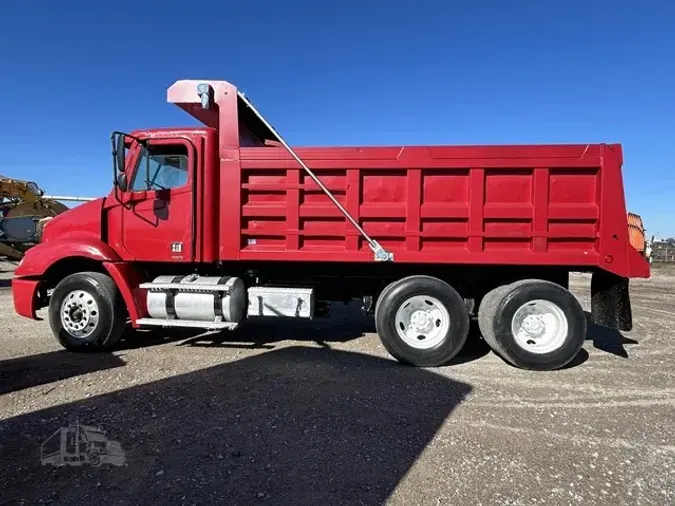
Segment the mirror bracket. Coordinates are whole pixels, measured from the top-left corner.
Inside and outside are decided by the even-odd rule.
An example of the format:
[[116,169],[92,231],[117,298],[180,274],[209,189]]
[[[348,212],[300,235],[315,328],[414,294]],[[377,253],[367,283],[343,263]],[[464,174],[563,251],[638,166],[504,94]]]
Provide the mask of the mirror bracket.
[[127,177],[126,173],[119,173],[116,179],[116,185],[122,192],[126,192],[128,190],[128,186]]

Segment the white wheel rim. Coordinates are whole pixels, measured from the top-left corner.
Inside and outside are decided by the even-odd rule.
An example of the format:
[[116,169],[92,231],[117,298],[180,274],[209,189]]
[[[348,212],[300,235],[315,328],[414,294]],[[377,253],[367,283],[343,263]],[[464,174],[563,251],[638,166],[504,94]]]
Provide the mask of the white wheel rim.
[[60,312],[60,316],[62,327],[72,336],[78,338],[85,338],[92,334],[97,328],[100,316],[98,305],[91,294],[82,290],[75,290],[68,293],[65,297],[61,305]]
[[567,319],[561,308],[548,300],[538,299],[527,302],[519,307],[512,319],[511,330],[518,346],[529,352],[539,354],[549,353],[558,349],[563,345],[567,338],[569,330]]
[[395,316],[395,326],[399,337],[408,345],[417,349],[428,349],[436,346],[443,341],[447,334],[450,326],[450,317],[448,311],[442,303],[436,298],[423,295],[418,295],[407,299],[398,309]]

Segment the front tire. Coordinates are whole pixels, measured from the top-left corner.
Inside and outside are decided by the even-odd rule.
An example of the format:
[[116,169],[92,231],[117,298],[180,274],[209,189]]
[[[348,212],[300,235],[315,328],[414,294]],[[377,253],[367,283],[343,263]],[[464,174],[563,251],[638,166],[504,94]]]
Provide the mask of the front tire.
[[109,276],[94,272],[82,272],[67,276],[56,286],[50,300],[49,309],[49,321],[53,334],[64,348],[70,351],[94,351],[109,350],[118,343],[126,325],[126,309],[118,288]]
[[375,320],[377,332],[385,349],[400,362],[421,367],[433,367],[446,364],[459,352],[464,345],[468,336],[470,323],[467,309],[463,299],[450,285],[436,278],[425,276],[412,276],[394,282],[384,289],[376,305]]

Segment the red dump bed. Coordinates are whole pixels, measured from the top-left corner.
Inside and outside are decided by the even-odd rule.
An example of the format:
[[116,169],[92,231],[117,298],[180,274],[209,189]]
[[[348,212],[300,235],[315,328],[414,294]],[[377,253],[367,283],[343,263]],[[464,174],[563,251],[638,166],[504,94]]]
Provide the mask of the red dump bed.
[[[540,264],[582,266],[599,265],[616,273],[639,275],[644,269],[629,241],[621,173],[621,147],[617,145],[572,145],[566,146],[319,148],[295,150],[340,202],[373,238],[394,255],[394,262],[443,262],[485,264]],[[368,244],[283,148],[258,147],[240,149],[241,221],[241,259],[263,259],[371,261],[373,256]]]
[[[394,253],[394,262],[417,262],[487,264],[561,265],[582,268],[597,266],[625,277],[649,277],[649,265],[629,243],[627,217],[621,171],[622,155],[621,145],[576,145],[384,147],[344,148],[299,148],[295,150],[362,227],[388,251]],[[238,124],[230,119],[242,105],[232,84],[211,81],[216,110],[202,111],[196,91],[196,81],[180,81],[170,88],[168,98],[209,126],[219,129],[220,157],[220,259],[261,260],[373,262],[373,253],[359,234],[283,147],[242,147],[242,110]]]

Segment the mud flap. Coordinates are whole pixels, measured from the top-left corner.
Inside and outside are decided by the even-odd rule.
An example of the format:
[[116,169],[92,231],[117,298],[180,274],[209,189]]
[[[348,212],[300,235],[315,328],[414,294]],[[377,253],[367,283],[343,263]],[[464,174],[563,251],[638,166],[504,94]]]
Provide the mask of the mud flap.
[[603,271],[597,271],[592,274],[591,287],[591,306],[592,320],[596,324],[619,330],[626,331],[632,330],[632,312],[629,293],[629,279],[625,278]]

